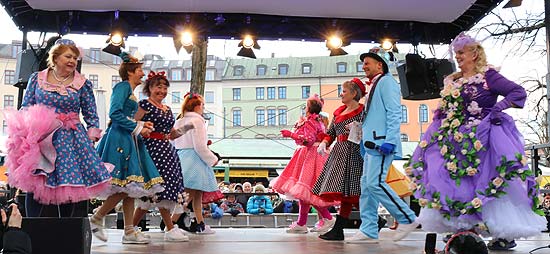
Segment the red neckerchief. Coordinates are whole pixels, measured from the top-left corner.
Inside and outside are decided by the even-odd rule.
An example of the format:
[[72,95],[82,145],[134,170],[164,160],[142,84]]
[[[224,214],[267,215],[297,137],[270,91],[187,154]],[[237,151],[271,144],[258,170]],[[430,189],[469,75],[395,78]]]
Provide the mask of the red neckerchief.
[[365,82],[367,86],[370,86],[378,79],[383,75],[383,73],[379,73],[377,74],[373,77],[374,78],[368,80],[368,81]]

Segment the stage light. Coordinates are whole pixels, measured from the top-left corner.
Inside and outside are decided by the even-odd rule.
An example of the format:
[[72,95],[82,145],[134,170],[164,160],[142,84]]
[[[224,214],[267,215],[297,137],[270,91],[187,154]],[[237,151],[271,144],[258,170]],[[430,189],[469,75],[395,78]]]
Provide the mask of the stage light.
[[107,45],[103,50],[104,52],[115,55],[119,55],[122,51],[121,48],[125,48],[125,46],[124,39],[122,33],[118,32],[114,32],[109,35],[109,37],[106,41]]
[[329,37],[326,41],[326,46],[330,51],[330,56],[332,56],[347,55],[348,53],[341,48],[350,44],[348,43],[350,42],[346,42],[342,37],[337,35],[334,35]]
[[110,43],[114,45],[115,46],[120,46],[124,43],[122,35],[119,33],[114,33],[110,38]]
[[239,42],[238,46],[241,47],[240,51],[236,54],[239,56],[251,58],[256,59],[256,57],[253,51],[253,47],[255,49],[260,49],[260,47],[257,42],[256,38],[250,35],[245,35],[243,39]]
[[183,46],[192,46],[193,44],[193,35],[188,31],[184,31],[181,35],[181,41]]
[[254,45],[254,41],[250,35],[246,35],[242,41],[242,45],[244,48],[248,48],[248,49],[252,48],[255,44]]
[[393,44],[389,39],[384,39],[381,44],[381,47],[386,51],[391,51],[394,45]]
[[329,39],[328,41],[330,48],[341,48],[343,44],[343,42],[341,38],[336,36],[334,36],[330,38]]

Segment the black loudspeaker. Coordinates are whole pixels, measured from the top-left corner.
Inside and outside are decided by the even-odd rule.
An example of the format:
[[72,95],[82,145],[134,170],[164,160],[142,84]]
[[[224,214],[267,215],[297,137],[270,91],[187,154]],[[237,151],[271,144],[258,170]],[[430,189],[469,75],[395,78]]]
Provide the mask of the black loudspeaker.
[[443,87],[443,79],[454,71],[454,68],[452,63],[446,59],[434,59],[436,58],[425,59],[417,54],[407,54],[405,64],[401,64],[397,66],[398,75],[400,80],[402,94],[404,99],[411,100],[423,100],[440,98],[440,92]]
[[31,74],[39,70],[39,63],[37,59],[37,56],[34,51],[30,49],[27,49],[20,52],[17,56],[16,73],[15,71],[16,83],[17,87],[21,86],[25,88],[29,78]]
[[92,237],[88,218],[63,218],[43,217],[41,218],[23,218],[22,225],[22,230],[29,234],[31,239],[33,254],[49,254],[53,253],[60,254],[91,254],[91,247]]

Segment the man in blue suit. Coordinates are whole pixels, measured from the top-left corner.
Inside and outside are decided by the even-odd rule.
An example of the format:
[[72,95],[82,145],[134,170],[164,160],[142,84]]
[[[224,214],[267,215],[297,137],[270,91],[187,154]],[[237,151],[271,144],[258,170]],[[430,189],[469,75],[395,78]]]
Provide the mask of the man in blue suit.
[[359,204],[362,223],[358,232],[352,237],[346,240],[347,243],[377,243],[379,237],[377,223],[377,213],[380,202],[400,224],[393,238],[396,241],[400,240],[417,227],[415,214],[408,206],[389,186],[385,181],[390,166],[395,156],[402,156],[400,136],[401,110],[401,94],[399,85],[389,72],[387,61],[390,57],[383,49],[376,47],[368,52],[360,55],[360,59],[363,63],[363,69],[371,83],[371,89],[367,96],[364,109],[364,119],[362,125],[362,143],[366,149],[364,157],[363,172],[361,179],[361,194]]

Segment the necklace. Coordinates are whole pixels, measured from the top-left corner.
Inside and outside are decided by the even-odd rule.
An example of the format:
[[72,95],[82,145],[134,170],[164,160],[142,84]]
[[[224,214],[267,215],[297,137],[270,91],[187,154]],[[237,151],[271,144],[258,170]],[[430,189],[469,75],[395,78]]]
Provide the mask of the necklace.
[[66,81],[72,76],[70,75],[69,75],[66,77],[62,79],[57,76],[57,73],[55,69],[51,69],[53,70],[53,76],[56,81],[60,84],[62,84]]
[[165,109],[165,108],[163,104],[161,102],[160,104],[156,102],[149,98],[148,101],[154,106],[162,110],[163,112]]

